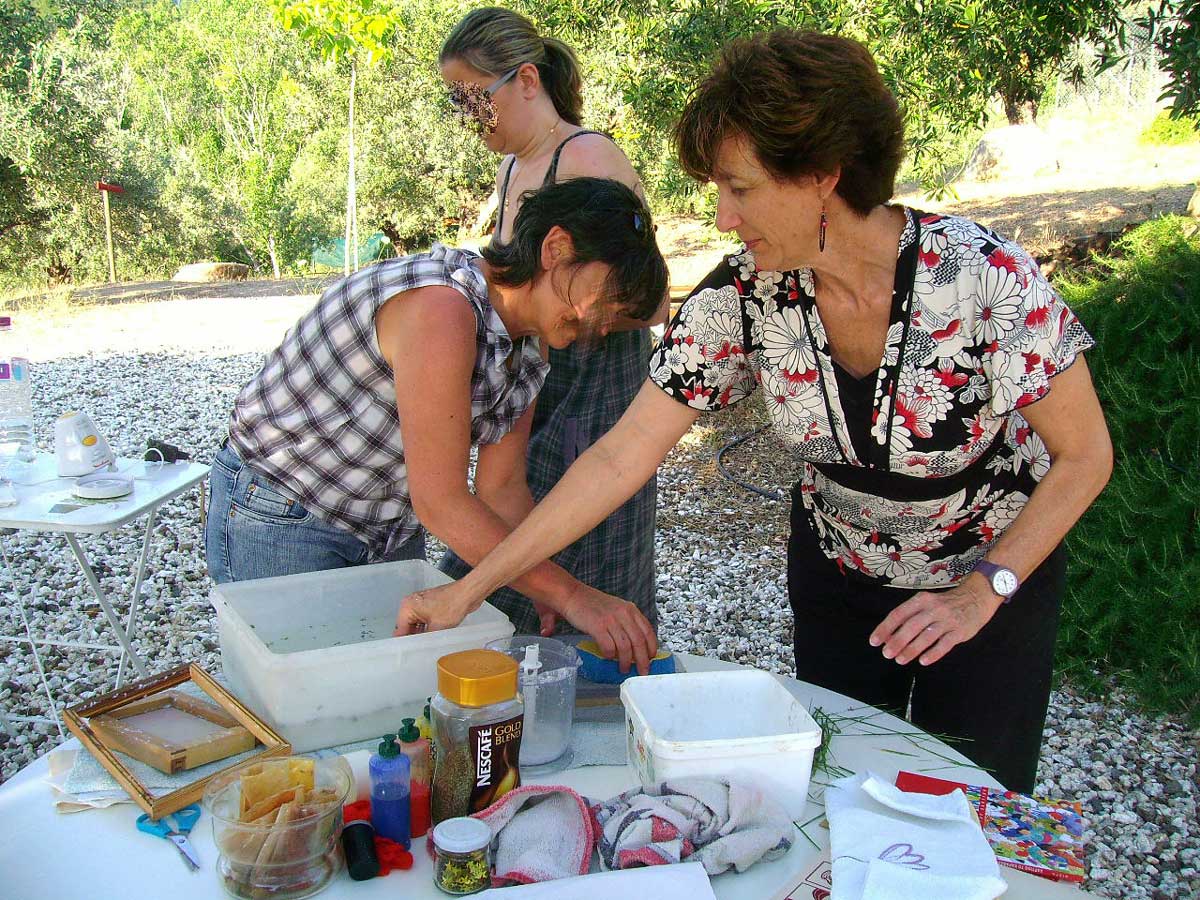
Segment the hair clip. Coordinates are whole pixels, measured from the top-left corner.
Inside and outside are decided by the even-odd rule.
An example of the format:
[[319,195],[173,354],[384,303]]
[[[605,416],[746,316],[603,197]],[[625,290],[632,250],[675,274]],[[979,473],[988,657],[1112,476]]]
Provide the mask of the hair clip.
[[644,234],[644,223],[641,214],[634,211],[633,216],[633,227],[636,233],[640,235]]

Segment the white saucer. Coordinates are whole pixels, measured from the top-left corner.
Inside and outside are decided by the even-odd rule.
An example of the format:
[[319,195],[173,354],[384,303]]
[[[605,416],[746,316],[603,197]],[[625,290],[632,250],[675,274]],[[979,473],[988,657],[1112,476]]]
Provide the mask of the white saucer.
[[81,477],[76,481],[73,491],[74,495],[80,498],[100,500],[121,498],[133,492],[133,480],[125,475],[101,472]]

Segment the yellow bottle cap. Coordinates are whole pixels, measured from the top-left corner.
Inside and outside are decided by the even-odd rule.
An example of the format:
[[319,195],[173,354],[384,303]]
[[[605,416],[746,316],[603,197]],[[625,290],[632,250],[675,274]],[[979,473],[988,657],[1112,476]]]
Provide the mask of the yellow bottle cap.
[[438,689],[440,694],[450,701],[463,706],[480,707],[513,699],[517,695],[518,683],[518,667],[515,660],[503,653],[494,650],[478,649],[458,652],[441,657],[438,661]]

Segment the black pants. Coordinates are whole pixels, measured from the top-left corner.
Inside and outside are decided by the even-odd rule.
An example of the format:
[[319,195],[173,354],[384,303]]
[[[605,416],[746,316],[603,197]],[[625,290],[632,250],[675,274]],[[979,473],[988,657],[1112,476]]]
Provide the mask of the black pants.
[[926,667],[913,660],[902,667],[867,642],[870,634],[889,612],[917,592],[876,585],[852,575],[847,576],[821,552],[815,535],[794,496],[788,554],[788,594],[795,618],[794,641],[798,678],[903,716],[911,698],[911,722],[927,731],[963,739],[951,745],[990,772],[1008,789],[1028,793],[1033,789],[1050,689],[1058,618],[1065,582],[1065,553],[1061,544],[971,641],[956,646],[939,661]]

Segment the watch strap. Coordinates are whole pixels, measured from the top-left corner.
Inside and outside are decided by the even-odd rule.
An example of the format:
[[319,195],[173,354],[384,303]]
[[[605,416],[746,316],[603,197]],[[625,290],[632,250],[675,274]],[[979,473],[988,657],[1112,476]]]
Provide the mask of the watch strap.
[[[974,567],[972,571],[978,571],[987,578],[992,588],[998,595],[1002,596],[1004,605],[1010,603],[1013,596],[1020,587],[1020,581],[1010,569],[982,558]],[[1002,571],[1006,571],[1013,575],[1017,585],[1012,592],[1006,594],[995,589],[995,575]]]

